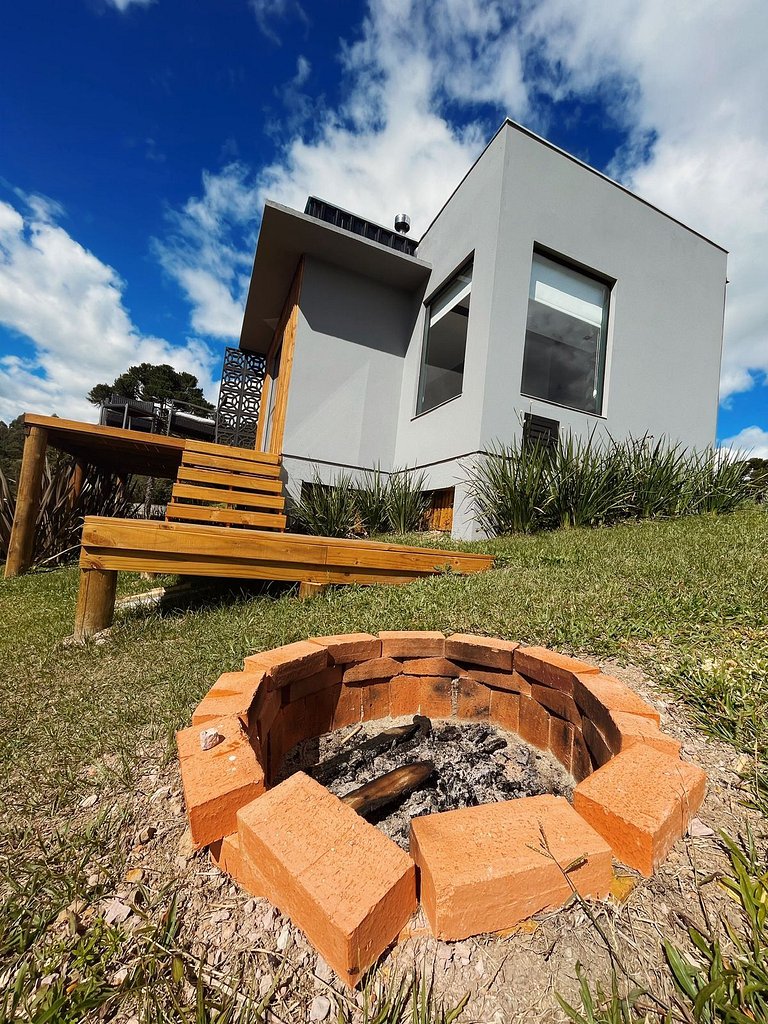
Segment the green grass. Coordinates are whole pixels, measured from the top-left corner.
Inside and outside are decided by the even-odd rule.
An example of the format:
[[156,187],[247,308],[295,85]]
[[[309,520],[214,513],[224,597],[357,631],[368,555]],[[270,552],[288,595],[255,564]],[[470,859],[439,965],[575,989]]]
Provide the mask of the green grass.
[[[635,663],[672,692],[701,728],[751,754],[754,801],[765,810],[768,795],[762,766],[768,753],[768,511],[752,505],[730,515],[625,524],[598,530],[575,529],[451,546],[494,553],[499,568],[470,578],[444,574],[403,587],[334,588],[315,600],[300,603],[292,590],[235,594],[183,612],[134,611],[119,617],[107,643],[68,648],[62,642],[72,629],[78,569],[39,572],[0,584],[0,756],[4,782],[0,813],[0,976],[18,978],[21,994],[0,1000],[0,1022],[26,1012],[32,1021],[86,1019],[104,1007],[107,1017],[121,996],[108,981],[129,940],[136,972],[131,983],[157,994],[157,1020],[207,1020],[207,1010],[174,1007],[172,978],[178,939],[157,943],[156,932],[174,894],[162,894],[144,934],[127,939],[98,921],[52,941],[50,925],[74,899],[91,905],[123,877],[120,804],[86,827],[76,810],[83,797],[103,785],[114,797],[130,792],[147,758],[173,757],[173,730],[188,723],[190,710],[221,672],[237,668],[248,653],[316,634],[398,628],[474,631]],[[68,1000],[79,999],[80,1016],[68,1017],[56,1008],[57,990],[41,996],[39,983],[63,957],[83,965]],[[119,583],[123,595],[156,586],[124,574]],[[102,866],[103,880],[95,889],[86,879],[94,859]],[[227,1012],[232,1020],[243,1014],[240,1003]],[[438,543],[420,536],[413,543]]]

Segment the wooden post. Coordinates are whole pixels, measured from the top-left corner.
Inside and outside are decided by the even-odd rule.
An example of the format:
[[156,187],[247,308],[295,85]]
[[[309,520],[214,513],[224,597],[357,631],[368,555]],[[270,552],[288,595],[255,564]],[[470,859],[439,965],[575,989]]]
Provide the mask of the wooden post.
[[116,570],[81,569],[74,632],[74,639],[80,642],[112,625],[114,616],[117,576]]
[[28,431],[24,446],[18,485],[15,511],[4,574],[6,579],[20,575],[28,570],[32,562],[36,521],[39,508],[48,435],[47,429],[33,426]]
[[303,600],[306,600],[318,597],[328,588],[328,584],[316,582],[302,581],[299,585],[298,597]]
[[69,498],[70,508],[74,508],[80,496],[85,478],[85,465],[82,460],[77,459],[74,464],[71,479],[69,493]]

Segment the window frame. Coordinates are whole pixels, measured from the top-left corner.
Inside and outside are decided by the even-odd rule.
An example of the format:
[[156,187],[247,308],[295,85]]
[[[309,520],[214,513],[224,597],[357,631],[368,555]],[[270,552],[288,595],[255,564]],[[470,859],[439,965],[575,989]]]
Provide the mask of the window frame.
[[[431,316],[430,311],[431,307],[464,271],[471,267],[473,272],[469,287],[470,309],[467,318],[467,339],[469,332],[469,315],[471,311],[471,299],[474,283],[474,269],[475,255],[474,250],[461,261],[423,301],[424,319],[422,334],[421,351],[416,385],[415,410],[412,419],[417,419],[462,397],[464,388],[464,372],[462,372],[462,385],[459,393],[425,409],[420,409],[422,397],[422,385],[427,355]],[[466,339],[465,341],[465,366],[466,364]]]
[[[535,243],[531,254],[526,303],[526,319],[523,346],[523,355],[520,376],[520,391],[521,397],[588,416],[604,419],[608,386],[609,342],[609,332],[613,324],[615,286],[617,279],[548,247]],[[530,277],[533,271],[534,260],[537,256],[559,265],[565,269],[572,271],[605,287],[607,291],[600,331],[600,343],[596,365],[596,374],[600,382],[598,390],[595,410],[585,410],[576,406],[538,396],[524,390],[523,385],[528,326],[528,306],[530,287]]]

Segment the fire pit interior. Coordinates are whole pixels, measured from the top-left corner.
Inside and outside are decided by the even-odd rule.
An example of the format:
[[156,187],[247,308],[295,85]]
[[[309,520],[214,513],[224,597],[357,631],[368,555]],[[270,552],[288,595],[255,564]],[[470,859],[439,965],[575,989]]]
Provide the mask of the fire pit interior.
[[295,923],[347,984],[353,985],[390,945],[420,904],[435,935],[450,940],[508,928],[541,910],[559,907],[577,891],[584,897],[603,898],[610,889],[613,858],[649,876],[662,861],[704,799],[706,777],[699,768],[680,759],[680,744],[659,730],[659,713],[631,690],[596,667],[545,649],[479,636],[406,631],[313,638],[247,657],[243,671],[221,675],[193,714],[192,727],[176,734],[187,811],[193,843],[209,847],[214,863],[253,895],[266,897]]
[[417,715],[414,720],[398,719],[385,729],[381,722],[363,723],[302,742],[287,754],[277,779],[281,781],[298,771],[304,771],[378,827],[404,850],[408,850],[411,819],[439,812],[544,794],[571,797],[575,780],[550,753],[535,749],[515,735],[490,724],[436,721]]

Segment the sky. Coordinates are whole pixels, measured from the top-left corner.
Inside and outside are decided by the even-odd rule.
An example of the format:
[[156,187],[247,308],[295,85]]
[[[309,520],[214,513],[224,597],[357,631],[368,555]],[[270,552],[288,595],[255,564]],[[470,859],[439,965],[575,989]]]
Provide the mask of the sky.
[[267,197],[301,210],[312,193],[383,224],[407,209],[417,238],[507,115],[619,181],[730,251],[718,438],[725,445],[768,458],[768,60],[768,5],[760,0],[319,0],[29,0],[5,5],[0,36],[0,418],[7,422],[24,410],[94,420],[86,393],[139,361],[164,362],[197,374],[208,398],[215,399],[224,345],[237,342],[263,202]]

